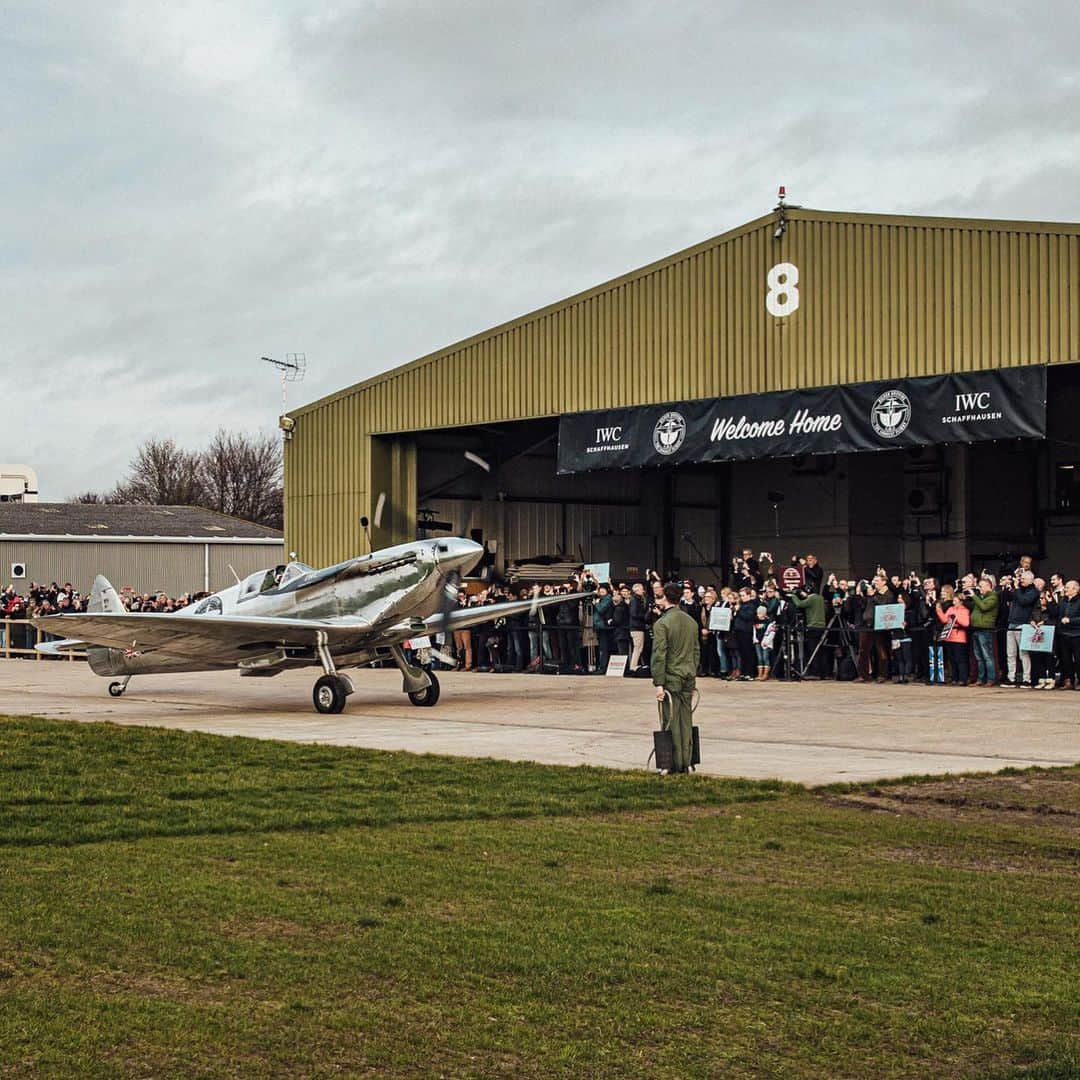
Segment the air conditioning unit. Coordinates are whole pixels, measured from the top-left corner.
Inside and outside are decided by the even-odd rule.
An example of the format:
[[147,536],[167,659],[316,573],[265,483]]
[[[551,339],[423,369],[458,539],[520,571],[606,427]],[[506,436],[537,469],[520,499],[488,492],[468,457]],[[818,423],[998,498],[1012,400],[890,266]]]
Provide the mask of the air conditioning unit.
[[25,563],[19,562],[12,562],[10,568],[10,576],[12,580],[21,579],[25,579],[27,574]]

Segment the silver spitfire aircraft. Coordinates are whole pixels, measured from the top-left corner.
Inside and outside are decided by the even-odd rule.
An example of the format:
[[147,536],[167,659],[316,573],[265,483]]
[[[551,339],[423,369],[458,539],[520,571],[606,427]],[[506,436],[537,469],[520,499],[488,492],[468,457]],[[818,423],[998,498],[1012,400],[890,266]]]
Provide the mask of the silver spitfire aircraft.
[[289,668],[320,665],[324,673],[313,686],[313,704],[319,713],[340,713],[355,687],[338,669],[365,666],[381,658],[391,659],[403,674],[403,690],[415,706],[434,706],[440,697],[435,673],[408,663],[400,644],[407,639],[464,628],[576,597],[563,595],[470,608],[456,607],[458,576],[479,561],[483,546],[465,538],[421,540],[359,556],[319,571],[296,561],[251,575],[234,585],[175,613],[127,613],[113,587],[104,576],[97,576],[86,613],[52,615],[31,620],[41,631],[68,636],[37,646],[48,655],[86,648],[90,667],[98,675],[123,678],[109,684],[110,695],[121,696],[134,675],[237,668],[244,677],[272,677]]

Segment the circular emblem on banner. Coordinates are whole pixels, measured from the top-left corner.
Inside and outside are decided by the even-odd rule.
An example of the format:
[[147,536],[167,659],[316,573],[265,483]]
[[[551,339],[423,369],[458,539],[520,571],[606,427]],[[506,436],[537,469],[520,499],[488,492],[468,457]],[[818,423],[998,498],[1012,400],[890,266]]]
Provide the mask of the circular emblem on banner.
[[659,454],[670,455],[676,452],[684,442],[686,431],[686,423],[684,418],[679,412],[671,411],[662,415],[654,428],[653,441],[654,447]]
[[883,393],[877,398],[872,407],[870,417],[873,428],[880,437],[892,439],[898,436],[908,427],[911,417],[911,404],[909,398],[900,390],[892,389]]

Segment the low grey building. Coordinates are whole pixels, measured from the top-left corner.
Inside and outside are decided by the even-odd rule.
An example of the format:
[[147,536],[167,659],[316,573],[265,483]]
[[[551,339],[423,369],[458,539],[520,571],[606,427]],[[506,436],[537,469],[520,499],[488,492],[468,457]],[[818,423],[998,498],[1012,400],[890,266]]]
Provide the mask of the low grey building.
[[137,592],[163,591],[171,596],[203,590],[218,591],[248,574],[286,561],[281,531],[197,507],[177,506],[23,503],[0,503],[0,578],[19,587],[31,583],[69,582],[85,593],[98,573],[104,574],[116,587],[130,586]]

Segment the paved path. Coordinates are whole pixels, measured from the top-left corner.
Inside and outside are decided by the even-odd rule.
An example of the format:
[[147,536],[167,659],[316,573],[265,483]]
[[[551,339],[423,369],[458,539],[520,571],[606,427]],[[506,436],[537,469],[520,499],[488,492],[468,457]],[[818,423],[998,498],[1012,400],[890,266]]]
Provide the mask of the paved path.
[[[589,764],[625,768],[645,767],[657,714],[648,681],[609,678],[449,673],[441,675],[442,699],[434,709],[413,708],[400,693],[400,677],[393,671],[353,672],[357,690],[340,716],[326,717],[313,712],[310,695],[316,672],[292,671],[272,679],[248,679],[231,672],[136,677],[123,699],[109,698],[106,680],[96,677],[81,662],[0,660],[0,711],[79,720],[107,720],[233,735],[572,765]],[[716,775],[787,779],[809,784],[1080,762],[1080,692],[818,683],[726,683],[704,679],[696,722],[701,726],[703,771]]]

